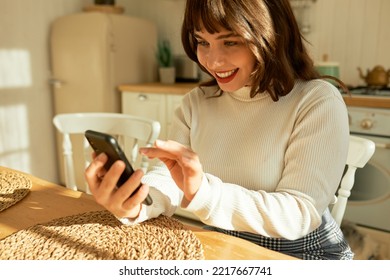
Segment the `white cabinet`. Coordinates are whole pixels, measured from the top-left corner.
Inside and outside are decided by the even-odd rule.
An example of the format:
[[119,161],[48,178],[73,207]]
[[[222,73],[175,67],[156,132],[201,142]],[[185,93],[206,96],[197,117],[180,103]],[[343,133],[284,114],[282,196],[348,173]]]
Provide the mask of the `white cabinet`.
[[122,112],[128,114],[146,117],[152,119],[159,121],[161,125],[160,139],[167,139],[169,128],[171,124],[172,118],[174,111],[180,104],[183,95],[162,93],[129,92],[125,90],[122,94]]
[[166,140],[168,136],[168,132],[171,125],[173,114],[176,108],[179,106],[183,96],[194,88],[198,86],[196,83],[179,83],[173,84],[151,83],[146,83],[142,84],[128,84],[118,86],[122,96],[122,102],[121,107],[123,113],[146,117],[159,121],[161,125],[160,139]]
[[182,95],[166,95],[166,107],[167,111],[166,116],[166,123],[167,135],[166,135],[168,138],[168,133],[170,129],[172,122],[173,116],[176,109],[177,108],[181,105],[182,97]]

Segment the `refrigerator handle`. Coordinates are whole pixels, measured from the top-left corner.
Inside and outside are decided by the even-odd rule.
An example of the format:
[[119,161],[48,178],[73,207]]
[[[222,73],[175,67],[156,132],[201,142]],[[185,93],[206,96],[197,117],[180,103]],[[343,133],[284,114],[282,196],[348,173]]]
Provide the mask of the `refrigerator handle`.
[[49,84],[55,87],[55,88],[59,88],[63,86],[65,83],[66,85],[65,81],[60,80],[58,79],[52,78],[49,80]]

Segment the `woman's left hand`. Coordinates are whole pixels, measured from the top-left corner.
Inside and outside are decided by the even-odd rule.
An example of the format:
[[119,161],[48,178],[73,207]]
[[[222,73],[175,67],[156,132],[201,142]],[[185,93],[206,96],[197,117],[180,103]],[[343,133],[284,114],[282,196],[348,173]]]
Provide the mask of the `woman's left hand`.
[[164,162],[170,172],[172,177],[177,185],[184,193],[185,198],[189,201],[191,201],[200,187],[202,179],[203,173],[202,167],[197,154],[185,146],[177,142],[169,140],[167,141],[157,140],[154,147],[146,148],[141,148],[140,152],[150,158],[158,158],[163,162]]

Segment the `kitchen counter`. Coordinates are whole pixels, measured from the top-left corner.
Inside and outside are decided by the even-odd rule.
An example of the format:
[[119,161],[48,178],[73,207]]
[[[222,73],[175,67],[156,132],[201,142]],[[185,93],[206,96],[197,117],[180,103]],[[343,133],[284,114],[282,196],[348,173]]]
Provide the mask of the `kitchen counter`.
[[344,101],[348,105],[346,106],[357,107],[379,108],[386,109],[390,109],[390,97],[376,96],[353,95],[350,96],[343,94]]
[[172,84],[152,83],[146,83],[142,84],[131,84],[121,85],[117,88],[122,92],[127,92],[150,93],[161,93],[172,94],[183,95],[185,94],[198,85],[197,83],[178,83]]
[[[172,84],[150,83],[145,83],[143,84],[131,84],[121,85],[117,88],[122,92],[128,92],[151,93],[162,93],[178,95],[183,95],[198,85],[195,83],[178,83]],[[376,96],[352,95],[343,94],[344,101],[348,105],[346,106],[359,107],[382,108],[386,109],[390,109],[390,97]]]

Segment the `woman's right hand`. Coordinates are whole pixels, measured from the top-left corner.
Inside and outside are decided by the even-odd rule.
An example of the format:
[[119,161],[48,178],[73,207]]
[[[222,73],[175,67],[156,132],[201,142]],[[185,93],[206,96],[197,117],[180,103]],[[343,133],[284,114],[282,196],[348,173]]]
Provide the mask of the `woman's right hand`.
[[124,217],[132,219],[136,218],[138,216],[142,206],[142,203],[146,197],[149,191],[149,185],[142,185],[136,193],[132,197],[131,195],[137,188],[140,184],[141,179],[144,175],[142,170],[136,170],[128,180],[119,188],[115,185],[126,167],[124,161],[116,161],[109,170],[105,170],[104,166],[108,159],[106,155],[103,153],[97,156],[93,155],[93,160],[89,166],[85,169],[85,177],[91,192],[95,198],[96,202],[104,207],[113,214],[119,218],[123,218]]

